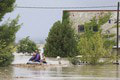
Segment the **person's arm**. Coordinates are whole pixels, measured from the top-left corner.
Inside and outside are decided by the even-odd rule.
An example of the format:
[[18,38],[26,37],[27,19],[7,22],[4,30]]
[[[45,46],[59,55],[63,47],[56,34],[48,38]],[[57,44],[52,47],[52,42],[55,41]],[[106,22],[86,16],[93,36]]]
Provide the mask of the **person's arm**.
[[33,61],[35,58],[35,56],[32,56],[29,60],[29,61]]

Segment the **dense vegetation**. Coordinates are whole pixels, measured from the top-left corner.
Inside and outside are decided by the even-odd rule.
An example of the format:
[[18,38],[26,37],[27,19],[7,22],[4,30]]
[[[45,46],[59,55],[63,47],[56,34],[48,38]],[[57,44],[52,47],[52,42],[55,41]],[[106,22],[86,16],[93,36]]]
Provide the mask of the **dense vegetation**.
[[[101,33],[103,32],[101,26],[107,22],[110,18],[111,17],[111,13],[107,13],[105,14],[103,15],[105,16],[100,16],[97,20],[95,16],[90,22],[84,24],[85,26],[85,30],[84,34],[80,35],[80,40],[79,38],[78,46],[79,54],[83,56],[82,57],[81,60],[91,64],[95,64],[99,63],[100,58],[106,57],[110,57],[112,54],[111,55],[112,46],[115,44],[114,39],[115,38],[111,38],[115,36],[114,35],[109,33],[110,34],[106,34],[106,31],[105,33]],[[109,39],[108,37],[109,35]],[[110,36],[111,35],[113,36]]]
[[[12,61],[13,59],[13,55],[12,54],[14,50],[15,46],[14,47],[15,36],[16,32],[20,29],[20,25],[18,23],[18,16],[17,18],[13,20],[9,20],[4,23],[1,25],[0,26],[0,66],[5,66],[9,65]],[[14,4],[15,0],[0,0],[0,21],[2,21],[3,16],[7,13],[13,11],[14,7]]]
[[0,0],[0,21],[1,21],[4,15],[9,12],[13,11],[14,7],[15,0]]
[[25,37],[27,38],[23,38],[21,41],[20,39],[17,49],[18,52],[21,53],[19,52],[26,53],[32,53],[36,50],[38,49],[36,43],[29,39],[29,37]]
[[76,42],[74,30],[72,29],[71,24],[69,21],[69,15],[66,11],[66,13],[64,13],[63,20],[62,22],[58,21],[54,23],[54,24],[50,30],[48,37],[46,40],[46,43],[44,48],[45,52],[44,52],[46,56],[53,57],[59,56],[63,57],[74,56],[77,54],[76,49],[77,49],[76,44],[77,44]]

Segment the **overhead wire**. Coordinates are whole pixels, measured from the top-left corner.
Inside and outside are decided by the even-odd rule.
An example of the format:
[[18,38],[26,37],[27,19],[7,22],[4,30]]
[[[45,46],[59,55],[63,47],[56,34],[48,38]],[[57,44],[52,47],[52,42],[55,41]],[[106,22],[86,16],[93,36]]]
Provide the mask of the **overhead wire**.
[[46,7],[48,6],[43,7],[41,6],[42,7],[38,6],[16,6],[16,8],[21,8],[34,9],[80,9],[93,8],[116,8],[118,6],[94,6],[82,7],[48,7],[50,6]]

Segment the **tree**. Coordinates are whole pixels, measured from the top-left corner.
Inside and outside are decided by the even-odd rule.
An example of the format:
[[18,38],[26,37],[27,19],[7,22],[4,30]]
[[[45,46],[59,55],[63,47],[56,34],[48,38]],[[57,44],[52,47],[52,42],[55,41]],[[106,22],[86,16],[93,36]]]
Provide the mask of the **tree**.
[[98,32],[96,32],[96,33],[89,37],[90,38],[86,37],[86,35],[83,36],[85,37],[80,38],[80,40],[78,44],[78,48],[80,53],[81,53],[82,57],[82,61],[85,61],[91,64],[97,64],[98,63],[100,58],[101,58],[107,54],[107,52],[104,46],[104,39],[103,39],[101,34]]
[[[16,19],[10,20],[9,20],[5,23],[0,26],[0,66],[6,66],[10,64],[11,64],[11,63],[13,59],[13,53],[12,55],[15,46],[14,45],[15,39],[15,35],[18,30],[19,30],[21,25],[18,24],[18,16]],[[0,21],[2,21],[3,16],[7,13],[13,11],[14,7],[15,0],[0,0]]]
[[1,21],[4,15],[9,12],[13,11],[14,7],[15,0],[0,0],[0,21]]
[[27,38],[23,38],[21,41],[20,39],[17,49],[18,52],[27,53],[25,52],[30,53],[31,53],[35,51],[36,50],[38,50],[37,45],[36,45],[34,41],[33,43],[33,41],[28,38],[30,37],[25,37]]
[[13,58],[13,55],[12,54],[15,47],[14,45],[15,39],[15,35],[18,30],[19,30],[21,25],[18,24],[18,16],[17,18],[11,21],[9,21],[0,26],[0,66],[4,66],[8,65],[12,62]]
[[104,16],[100,16],[98,20],[97,20],[95,16],[90,22],[86,23],[85,24],[85,30],[84,34],[82,34],[80,38],[78,43],[78,47],[79,53],[83,56],[81,60],[84,61],[85,61],[91,64],[95,64],[99,63],[100,58],[107,57],[111,55],[110,53],[115,42],[114,43],[114,39],[111,38],[115,36],[113,35],[113,36],[109,36],[109,38],[110,38],[112,39],[108,39],[108,36],[108,35],[112,35],[113,34],[103,34],[102,31],[101,26],[107,22],[111,16],[111,13],[108,13],[104,14]]
[[[59,56],[63,57],[74,56],[77,54],[76,49],[77,49],[76,45],[77,45],[75,37],[75,33],[73,29],[70,25],[69,20],[70,19],[66,17],[62,22],[62,23],[59,21],[55,22],[51,29],[50,30],[50,31],[46,40],[46,43],[44,48],[44,52],[46,56],[53,57]],[[64,13],[67,15],[68,17],[68,13]],[[63,17],[64,19],[64,16]]]

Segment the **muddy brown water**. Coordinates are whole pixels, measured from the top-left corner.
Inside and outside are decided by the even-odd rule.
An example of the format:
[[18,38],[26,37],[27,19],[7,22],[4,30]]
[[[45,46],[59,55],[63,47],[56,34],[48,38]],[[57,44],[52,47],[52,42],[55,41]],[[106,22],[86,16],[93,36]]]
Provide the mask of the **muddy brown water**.
[[[95,66],[90,65],[86,65],[72,66],[68,65],[66,66],[52,66],[52,67],[50,66],[41,68],[29,67],[22,67],[14,66],[4,67],[0,67],[0,80],[120,80],[120,66],[114,65],[93,65]],[[51,63],[56,63],[53,61],[51,61]]]

